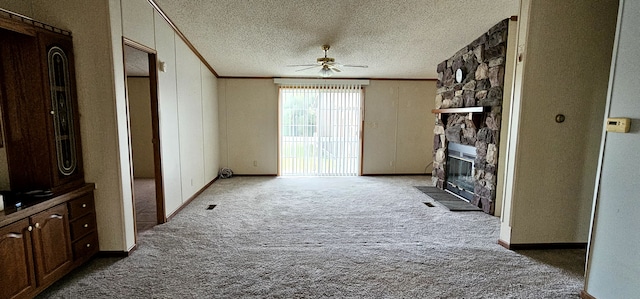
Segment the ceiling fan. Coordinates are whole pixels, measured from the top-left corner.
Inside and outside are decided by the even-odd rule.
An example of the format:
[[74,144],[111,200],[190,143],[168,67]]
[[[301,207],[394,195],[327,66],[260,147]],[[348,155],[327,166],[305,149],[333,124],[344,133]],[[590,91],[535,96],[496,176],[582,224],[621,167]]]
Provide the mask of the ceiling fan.
[[342,68],[348,67],[357,68],[368,68],[367,65],[345,65],[338,63],[336,63],[334,58],[327,56],[327,53],[330,48],[330,45],[324,45],[320,48],[324,51],[324,57],[317,58],[317,62],[314,64],[306,64],[292,65],[288,65],[288,67],[306,67],[295,71],[298,72],[303,71],[315,68],[320,68],[319,73],[320,77],[329,77],[335,72],[342,72]]

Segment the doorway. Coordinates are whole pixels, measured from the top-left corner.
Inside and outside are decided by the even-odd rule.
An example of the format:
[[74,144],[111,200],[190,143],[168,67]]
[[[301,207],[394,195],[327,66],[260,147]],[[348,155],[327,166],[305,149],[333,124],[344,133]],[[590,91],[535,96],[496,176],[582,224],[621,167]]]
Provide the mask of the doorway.
[[279,96],[280,115],[279,126],[279,174],[285,176],[356,176],[360,174],[361,155],[362,91],[360,85],[321,85],[319,86],[302,86],[280,87]]
[[136,241],[138,234],[166,221],[162,183],[161,161],[159,137],[159,126],[157,88],[156,54],[154,50],[124,38],[123,43],[127,101],[127,111],[129,127],[129,142],[131,166],[131,173],[136,234]]

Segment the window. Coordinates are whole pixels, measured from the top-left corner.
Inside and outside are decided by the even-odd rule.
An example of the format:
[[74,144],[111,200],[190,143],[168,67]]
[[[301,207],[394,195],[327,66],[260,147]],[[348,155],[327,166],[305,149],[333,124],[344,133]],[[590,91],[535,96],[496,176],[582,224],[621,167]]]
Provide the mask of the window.
[[361,116],[362,90],[359,84],[326,85],[321,84],[293,86],[288,85],[280,87],[280,137],[279,151],[280,159],[280,174],[284,176],[354,176],[359,175],[361,146],[360,138],[361,134]]

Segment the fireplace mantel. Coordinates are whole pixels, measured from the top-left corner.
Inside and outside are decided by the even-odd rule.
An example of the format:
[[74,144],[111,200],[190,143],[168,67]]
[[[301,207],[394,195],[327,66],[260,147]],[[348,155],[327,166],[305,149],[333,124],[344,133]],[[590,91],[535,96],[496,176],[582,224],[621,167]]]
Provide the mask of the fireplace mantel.
[[433,108],[432,113],[436,114],[440,114],[465,113],[479,113],[486,112],[490,111],[492,107],[486,106],[478,106],[476,107],[472,107],[452,108],[448,108],[434,109]]
[[432,113],[436,114],[438,119],[445,123],[447,122],[448,115],[453,114],[468,114],[468,119],[472,120],[477,128],[479,128],[481,124],[484,112],[490,112],[493,107],[485,106],[475,106],[473,107],[447,108],[435,109],[432,110]]

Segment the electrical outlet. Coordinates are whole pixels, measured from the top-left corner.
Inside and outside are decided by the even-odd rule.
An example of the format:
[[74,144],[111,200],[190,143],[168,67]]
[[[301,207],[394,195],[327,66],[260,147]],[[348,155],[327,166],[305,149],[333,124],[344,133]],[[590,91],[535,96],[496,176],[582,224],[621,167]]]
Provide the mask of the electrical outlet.
[[258,164],[257,160],[254,160],[253,162],[253,166],[256,167],[258,166]]
[[190,181],[190,185],[193,186],[193,180],[191,177]]

